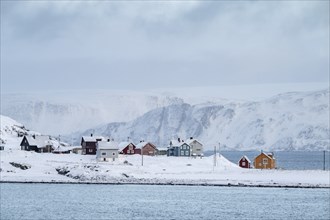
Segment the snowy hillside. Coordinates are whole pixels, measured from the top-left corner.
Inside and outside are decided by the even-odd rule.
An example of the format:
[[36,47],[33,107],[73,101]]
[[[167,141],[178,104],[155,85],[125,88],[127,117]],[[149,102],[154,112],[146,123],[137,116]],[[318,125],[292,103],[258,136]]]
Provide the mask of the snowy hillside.
[[28,135],[37,134],[39,133],[28,130],[25,126],[18,122],[8,117],[1,115],[0,116],[0,144],[3,145],[7,146],[11,148],[19,148],[20,141],[22,140],[22,135]]
[[80,135],[87,135],[92,132],[106,136],[110,136],[118,140],[126,140],[128,136],[134,141],[138,142],[143,139],[152,141],[161,146],[167,146],[170,139],[178,137],[185,138],[192,136],[197,138],[206,144],[206,149],[210,149],[214,146],[217,146],[220,141],[222,149],[233,149],[246,150],[250,149],[285,150],[314,150],[329,149],[329,89],[315,92],[287,93],[283,94],[258,102],[254,102],[219,104],[209,104],[191,105],[183,103],[159,108],[152,110],[132,121],[120,123],[112,123],[94,128],[75,135],[78,139]]
[[55,147],[62,146],[68,146],[68,144],[66,143],[58,140],[57,137],[47,136],[49,135],[43,135],[37,132],[29,130],[25,126],[18,122],[6,116],[0,115],[0,145],[5,146],[5,150],[17,150],[21,149],[20,144],[24,135],[31,136],[37,136],[41,135],[42,136],[46,136],[47,143],[51,144]]

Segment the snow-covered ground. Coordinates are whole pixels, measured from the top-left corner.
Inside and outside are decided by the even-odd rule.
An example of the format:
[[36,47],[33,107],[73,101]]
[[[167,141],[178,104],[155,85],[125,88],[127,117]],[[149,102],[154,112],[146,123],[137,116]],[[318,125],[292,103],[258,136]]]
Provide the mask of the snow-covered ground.
[[[330,171],[320,171],[266,170],[246,169],[240,168],[223,157],[217,157],[217,166],[213,166],[214,157],[192,158],[157,156],[153,157],[149,156],[143,156],[143,167],[141,161],[142,159],[140,155],[121,155],[113,162],[96,162],[95,156],[91,156],[74,154],[61,154],[39,153],[8,149],[0,152],[1,160],[1,169],[0,176],[2,182],[48,182],[103,183],[170,184],[186,184],[225,185],[264,186],[319,187],[330,187]],[[12,166],[10,162],[26,165],[32,167],[25,170]]]

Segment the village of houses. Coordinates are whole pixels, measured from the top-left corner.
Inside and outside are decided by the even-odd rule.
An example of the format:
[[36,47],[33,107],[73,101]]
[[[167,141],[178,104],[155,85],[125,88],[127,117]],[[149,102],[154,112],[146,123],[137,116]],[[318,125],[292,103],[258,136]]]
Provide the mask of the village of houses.
[[[192,137],[185,139],[178,138],[174,140],[170,140],[168,147],[157,147],[153,143],[142,140],[138,143],[134,143],[128,139],[127,141],[119,142],[114,141],[114,139],[106,138],[102,136],[95,136],[92,134],[89,136],[83,136],[81,139],[81,146],[70,146],[67,144],[46,135],[24,135],[20,143],[21,150],[28,151],[34,151],[40,153],[68,154],[72,153],[84,155],[95,155],[97,162],[105,162],[114,161],[118,158],[120,154],[125,155],[134,155],[138,154],[142,156],[157,156],[180,157],[203,158],[204,154],[204,146],[200,141]],[[273,153],[268,153],[262,152],[254,158],[253,163],[251,161],[247,156],[243,155],[237,163],[238,166],[244,168],[267,169],[276,169],[276,161]]]

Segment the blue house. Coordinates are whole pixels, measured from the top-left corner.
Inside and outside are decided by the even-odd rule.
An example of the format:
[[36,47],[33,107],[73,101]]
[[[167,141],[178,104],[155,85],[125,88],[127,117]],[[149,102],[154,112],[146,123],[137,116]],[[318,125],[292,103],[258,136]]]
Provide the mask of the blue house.
[[170,146],[167,151],[167,156],[185,157],[190,157],[191,155],[191,146],[186,143],[180,140],[182,139],[178,138],[178,140],[171,140],[170,142]]

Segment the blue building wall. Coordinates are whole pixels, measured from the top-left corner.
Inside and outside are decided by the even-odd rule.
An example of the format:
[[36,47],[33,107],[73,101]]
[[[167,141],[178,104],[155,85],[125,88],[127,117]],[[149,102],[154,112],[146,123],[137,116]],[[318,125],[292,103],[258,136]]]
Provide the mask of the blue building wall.
[[187,144],[185,143],[180,146],[173,146],[169,148],[167,152],[167,156],[171,156],[184,157],[190,157],[191,155],[191,147]]

